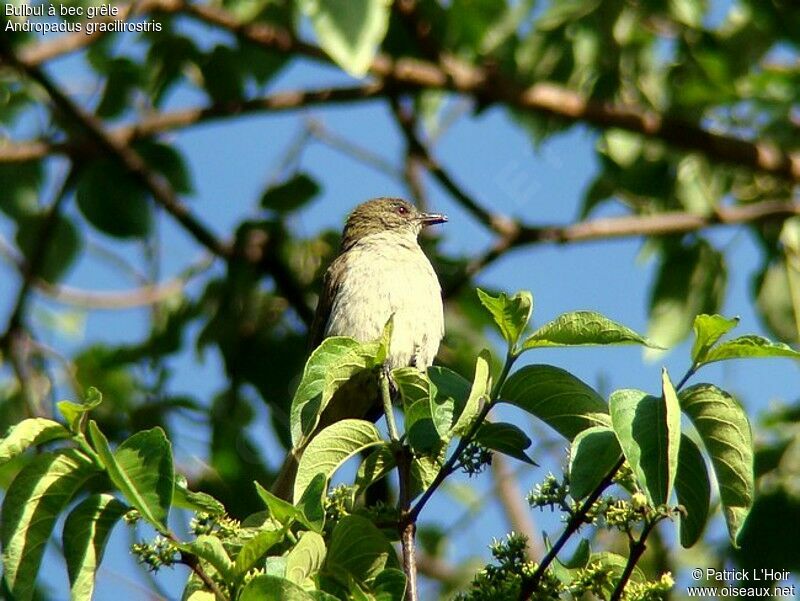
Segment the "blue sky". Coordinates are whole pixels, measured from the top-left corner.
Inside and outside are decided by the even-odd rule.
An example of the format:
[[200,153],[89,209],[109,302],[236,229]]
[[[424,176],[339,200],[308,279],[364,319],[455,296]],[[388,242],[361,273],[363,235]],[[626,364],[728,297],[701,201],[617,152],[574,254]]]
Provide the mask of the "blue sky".
[[[501,109],[493,108],[474,118],[468,115],[450,128],[435,147],[435,155],[465,189],[488,208],[536,223],[568,223],[576,219],[581,198],[596,169],[594,132],[578,126],[535,149],[529,137]],[[238,221],[254,212],[255,203],[281,157],[308,116],[322,121],[328,128],[400,165],[404,144],[384,102],[379,102],[222,121],[166,135],[185,153],[198,192],[187,200],[194,212],[222,236]],[[535,295],[534,323],[541,323],[566,310],[585,309],[597,310],[641,332],[647,329],[647,292],[654,273],[654,263],[640,260],[641,241],[629,239],[564,246],[543,245],[516,250],[481,274],[478,283],[510,291],[529,289]],[[361,201],[379,195],[405,195],[405,190],[395,181],[322,144],[312,144],[302,155],[301,166],[324,185],[321,196],[293,219],[291,226],[299,235],[310,235],[324,227],[340,227],[348,210]],[[638,347],[542,351],[527,354],[520,363],[551,363],[569,370],[591,384],[609,390],[632,387],[657,392],[663,364],[677,381],[688,366],[688,342],[653,361],[645,361]],[[724,363],[706,368],[693,381],[710,381],[738,394],[752,418],[773,402],[787,401],[796,390],[798,368],[788,361],[766,360],[748,363]],[[762,260],[750,235],[735,228],[720,228],[709,234],[716,247],[726,247],[730,279],[723,313],[742,317],[738,333],[763,332],[750,304],[750,279]],[[71,336],[48,335],[48,343],[70,351],[97,341],[116,343],[141,339],[147,331],[146,310],[88,313],[82,333]],[[446,251],[473,255],[490,244],[491,237],[430,178],[424,179],[434,209],[448,213],[450,222],[440,230]],[[99,578],[97,599],[147,599],[138,570],[133,570],[124,526],[116,531]],[[208,400],[224,385],[219,357],[212,351],[198,357],[191,346],[172,362],[176,372],[169,388]],[[453,533],[449,557],[458,562],[472,555],[487,557],[487,543],[509,530],[495,502]],[[70,272],[66,284],[97,290],[117,290],[134,286],[122,273],[94,259],[85,259]],[[158,225],[166,248],[162,269],[166,278],[199,255],[199,247],[168,219],[161,218]],[[345,79],[332,69],[301,63],[288,69],[268,87],[273,90],[341,84]],[[51,62],[47,71],[82,99],[97,86],[80,59],[70,58]],[[190,470],[202,459],[203,440],[189,424],[177,421],[176,459]],[[465,510],[444,490],[426,509],[422,519],[446,526],[457,521]],[[54,599],[65,598],[66,575],[56,553],[50,553],[45,581],[53,585]],[[263,420],[250,427],[270,460],[277,465],[281,456]],[[89,237],[131,259],[140,261],[143,251],[135,244],[112,241],[93,231]],[[519,478],[525,491],[550,469],[559,474],[561,457],[538,468],[523,468]],[[186,572],[180,568],[156,576],[171,598],[176,597]],[[169,108],[205,104],[205,97],[183,88],[170,97]],[[565,443],[539,425],[531,424],[537,444],[549,441],[562,448]],[[467,482],[473,494],[486,494],[492,478],[486,474]],[[557,516],[533,514],[538,527],[557,533]],[[607,204],[592,217],[619,214],[621,208]],[[501,416],[524,425],[530,419],[507,410]],[[0,308],[6,308],[15,295],[9,287],[0,297]],[[38,306],[61,313],[75,311],[44,301]],[[8,266],[0,266],[2,281],[12,281]],[[9,239],[13,233],[5,222],[0,231]],[[722,533],[717,516],[712,532]]]

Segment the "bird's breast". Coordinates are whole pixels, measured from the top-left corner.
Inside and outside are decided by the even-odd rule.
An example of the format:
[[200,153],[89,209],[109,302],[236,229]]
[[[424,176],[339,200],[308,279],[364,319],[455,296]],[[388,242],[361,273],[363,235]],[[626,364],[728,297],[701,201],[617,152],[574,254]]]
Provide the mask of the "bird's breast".
[[326,331],[327,336],[348,336],[363,342],[374,340],[380,336],[387,321],[393,315],[394,319],[389,361],[391,368],[413,364],[423,369],[432,363],[444,332],[442,299],[440,285],[429,261],[417,244],[395,244],[380,239],[360,243],[347,251],[342,277],[332,304]]

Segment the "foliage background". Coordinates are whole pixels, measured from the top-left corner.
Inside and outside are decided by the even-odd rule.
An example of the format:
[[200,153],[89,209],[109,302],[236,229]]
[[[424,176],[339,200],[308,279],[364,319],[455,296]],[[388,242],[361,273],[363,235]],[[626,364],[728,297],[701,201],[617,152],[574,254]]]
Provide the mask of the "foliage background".
[[[11,34],[3,42],[0,177],[4,330],[0,415],[3,430],[29,412],[49,413],[55,399],[78,396],[90,384],[106,393],[102,428],[117,440],[142,427],[162,423],[169,431],[183,472],[241,516],[255,509],[252,478],[268,482],[281,457],[286,431],[282,413],[305,354],[303,317],[313,305],[321,270],[336,248],[336,233],[350,207],[374,195],[402,195],[449,214],[452,221],[427,242],[448,293],[447,337],[439,360],[468,375],[480,346],[495,343],[476,307],[474,284],[506,290],[533,289],[538,324],[567,309],[595,309],[671,344],[681,344],[695,312],[718,311],[742,316],[743,328],[797,343],[797,296],[792,298],[787,266],[798,259],[797,240],[778,237],[785,219],[799,212],[793,196],[800,169],[796,166],[799,15],[789,2],[604,2],[575,0],[550,4],[494,0],[387,4],[363,0],[367,29],[389,17],[387,37],[367,79],[354,78],[324,58],[317,43],[335,54],[337,37],[307,18],[315,2],[232,1],[209,4],[138,2],[131,20],[154,19],[165,25],[161,34],[81,36],[75,49],[56,36]],[[798,511],[796,364],[767,362],[743,369],[727,363],[712,376],[741,399],[757,428],[761,493],[744,547],[738,554],[729,549],[719,520],[710,527],[704,545],[688,554],[671,553],[675,531],[665,526],[646,559],[654,569],[668,567],[686,584],[688,567],[729,564],[797,569],[789,524]],[[487,542],[512,528],[537,533],[559,526],[550,516],[520,511],[521,495],[548,470],[561,471],[562,443],[540,426],[529,424],[537,434],[539,470],[499,464],[491,474],[448,488],[426,511],[427,570],[440,570],[427,592],[462,583],[472,557],[485,557]],[[677,374],[686,369],[686,343],[670,354],[643,359],[637,349],[548,351],[527,360],[560,365],[605,391],[624,386],[657,391],[661,363]],[[144,137],[162,146],[132,146],[149,162],[143,177],[127,177],[109,152],[31,82],[41,72],[77,106],[97,115],[106,132],[189,107],[212,107],[189,123]],[[100,574],[98,598],[111,598],[123,587],[131,598],[147,598],[148,577],[130,564],[127,534],[119,528]],[[52,599],[65,579],[56,552],[50,552],[46,581]],[[185,575],[178,570],[156,576],[164,597],[173,599]],[[607,217],[612,229],[549,229],[550,224],[595,223]],[[167,176],[166,196],[141,183],[153,172]],[[167,200],[184,201],[192,222],[176,220]],[[205,246],[189,233],[199,222],[212,235]],[[716,216],[742,222],[710,227]],[[643,138],[611,125],[653,133]],[[344,65],[357,70],[360,57],[349,56]],[[279,95],[294,90],[315,91],[305,96]],[[571,238],[589,230],[589,242]],[[344,36],[359,51],[358,36]]]

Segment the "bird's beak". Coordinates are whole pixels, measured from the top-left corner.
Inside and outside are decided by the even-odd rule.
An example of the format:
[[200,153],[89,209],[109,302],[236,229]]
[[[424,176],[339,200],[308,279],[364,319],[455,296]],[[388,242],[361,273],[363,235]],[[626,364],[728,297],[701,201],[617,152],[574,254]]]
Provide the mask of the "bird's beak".
[[419,218],[423,226],[427,226],[447,222],[448,220],[446,215],[438,213],[422,213]]

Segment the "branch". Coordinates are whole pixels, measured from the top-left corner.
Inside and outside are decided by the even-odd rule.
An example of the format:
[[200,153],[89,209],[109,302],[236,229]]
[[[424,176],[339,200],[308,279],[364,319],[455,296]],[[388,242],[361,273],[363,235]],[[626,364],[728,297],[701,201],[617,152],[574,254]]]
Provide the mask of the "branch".
[[606,488],[610,486],[616,474],[624,463],[625,459],[621,458],[587,498],[577,511],[571,516],[564,531],[540,562],[531,576],[523,579],[518,599],[522,601],[528,600],[536,590],[546,570],[569,539],[585,523],[586,517],[594,504]]
[[[520,110],[553,116],[572,123],[581,122],[603,129],[618,128],[659,139],[684,150],[701,152],[713,159],[745,167],[795,182],[800,182],[800,153],[787,151],[768,143],[750,141],[709,131],[679,118],[662,115],[641,107],[619,105],[588,99],[569,89],[542,81],[524,89],[500,78],[492,70],[467,64],[451,56],[441,55],[438,62],[404,58],[394,59],[386,54],[377,54],[370,68],[371,75],[393,82],[399,91],[412,91],[428,88],[437,88],[472,96],[484,103],[502,103]],[[287,54],[296,54],[327,62],[334,62],[320,47],[299,40],[291,31],[264,23],[244,24],[228,11],[207,5],[189,4],[181,0],[151,0],[145,4],[148,10],[169,13],[185,12],[207,23],[220,27],[263,47]],[[403,2],[412,8],[414,3]]]
[[646,549],[646,540],[658,522],[658,519],[654,519],[648,523],[637,540],[632,540],[630,544],[629,555],[624,569],[609,600],[610,601],[619,601],[621,598],[627,583],[631,576],[636,565]]
[[494,231],[510,236],[516,228],[511,220],[492,213],[483,207],[461,188],[450,176],[433,158],[427,147],[418,137],[414,128],[414,118],[412,113],[404,108],[396,97],[391,97],[391,104],[392,110],[409,146],[409,151],[416,155],[439,183],[469,212],[478,220]]
[[15,53],[7,40],[1,40],[0,45],[0,56],[14,68],[42,86],[57,107],[68,119],[85,132],[102,151],[116,158],[123,166],[129,172],[145,186],[156,201],[171,215],[201,244],[220,257],[231,258],[231,249],[217,239],[209,229],[192,215],[188,209],[178,198],[168,183],[149,169],[142,157],[134,150],[106,132],[101,122],[94,116],[86,112],[71,101],[49,77],[37,66],[23,62]]
[[[136,151],[107,132],[101,121],[72,102],[44,72],[34,65],[25,64],[16,55],[7,40],[1,39],[0,44],[0,55],[13,67],[41,85],[59,109],[73,122],[83,129],[101,150],[119,161],[121,165],[145,186],[156,202],[160,205],[198,242],[216,255],[230,262],[237,258],[232,248],[218,239],[211,230],[190,212],[177,196],[167,181],[152,171]],[[270,273],[278,286],[306,324],[310,325],[313,318],[313,312],[306,303],[301,288],[288,267],[272,253],[265,256],[260,265]]]
[[[385,94],[385,86],[379,82],[357,86],[280,92],[254,99],[212,104],[207,106],[152,114],[131,125],[121,126],[107,132],[107,136],[119,145],[129,145],[133,142],[161,133],[220,119],[230,118],[261,111],[275,112],[299,109],[320,104],[328,104],[366,100]],[[90,154],[94,148],[73,141],[57,142],[31,140],[17,143],[8,143],[0,147],[0,163],[22,162],[41,158],[54,153],[72,155]]]
[[[544,82],[523,88],[498,78],[493,71],[467,64],[451,56],[441,55],[438,63],[407,58],[394,59],[386,54],[377,54],[370,68],[370,74],[392,82],[399,91],[413,91],[426,88],[437,88],[473,96],[480,101],[502,103],[524,111],[554,116],[573,123],[582,122],[601,128],[619,128],[662,140],[685,150],[701,152],[713,159],[742,166],[800,183],[800,153],[788,152],[774,145],[714,133],[681,119],[662,115],[640,107],[619,105],[588,99],[564,87]],[[264,47],[286,53],[293,53],[328,62],[333,62],[319,47],[299,41],[291,32],[271,25],[243,25],[227,11],[202,5],[184,6],[186,11],[206,22],[226,29]]]
[[30,291],[34,282],[42,268],[60,215],[60,208],[67,194],[71,179],[71,170],[63,176],[63,180],[58,188],[54,199],[44,215],[38,234],[37,241],[28,261],[21,261],[20,267],[22,282],[7,324],[5,332],[0,340],[0,348],[5,347],[11,350],[12,343],[21,325]]
[[[418,601],[417,578],[417,564],[415,542],[417,515],[410,511],[411,501],[411,465],[413,457],[409,447],[402,445],[396,449],[396,460],[398,467],[398,477],[399,485],[398,506],[400,517],[398,524],[403,560],[403,568],[407,582],[405,601]],[[388,397],[388,376],[383,377],[384,397]],[[387,408],[391,413],[391,405]],[[388,421],[390,413],[386,413]]]
[[[63,35],[41,42],[23,45],[18,51],[18,55],[23,62],[32,65],[39,65],[47,61],[79,50],[98,40],[109,32],[98,28],[89,35],[84,28],[82,31]],[[138,0],[128,5],[114,4],[118,11],[118,15],[99,15],[92,19],[92,23],[108,23],[118,21],[126,21],[129,17],[145,14],[155,10],[163,10],[173,3],[168,0]]]
[[666,235],[687,233],[718,225],[733,225],[785,219],[800,214],[800,202],[765,201],[748,205],[717,207],[714,213],[707,216],[686,212],[669,212],[652,215],[636,215],[588,220],[564,226],[554,225],[535,226],[520,224],[517,232],[507,236],[499,236],[489,249],[469,262],[461,273],[450,282],[444,291],[445,298],[458,292],[473,276],[493,263],[510,250],[533,244],[548,243],[564,244],[629,237]]

